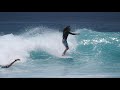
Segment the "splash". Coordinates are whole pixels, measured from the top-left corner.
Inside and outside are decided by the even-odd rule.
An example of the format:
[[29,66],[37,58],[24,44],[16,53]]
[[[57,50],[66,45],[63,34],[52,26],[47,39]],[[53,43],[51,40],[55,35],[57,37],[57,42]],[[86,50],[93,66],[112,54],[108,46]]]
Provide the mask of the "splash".
[[[21,59],[22,62],[24,62],[30,57],[30,53],[31,51],[40,50],[44,51],[51,55],[56,56],[61,55],[63,51],[65,48],[62,43],[62,33],[58,32],[58,30],[54,30],[46,27],[39,27],[35,28],[32,28],[28,30],[28,29],[23,33],[19,35],[8,34],[6,35],[0,36],[0,49],[1,47],[0,54],[0,63],[1,65],[10,63],[12,61],[17,58]],[[77,43],[75,37],[70,36],[68,42],[71,48],[71,51],[74,50],[77,45]]]

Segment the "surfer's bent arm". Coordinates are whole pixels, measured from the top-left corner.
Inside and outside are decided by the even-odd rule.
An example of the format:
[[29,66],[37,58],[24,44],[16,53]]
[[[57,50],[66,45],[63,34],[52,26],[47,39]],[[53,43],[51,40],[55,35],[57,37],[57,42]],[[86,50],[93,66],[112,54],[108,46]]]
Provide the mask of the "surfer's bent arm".
[[17,59],[15,60],[8,65],[2,66],[1,64],[0,67],[3,68],[10,68],[8,67],[12,66],[12,64],[13,64],[17,61],[21,59]]
[[3,66],[1,65],[0,64],[1,68],[9,68],[12,64],[16,62],[16,60],[14,61],[8,65]]
[[14,61],[8,65],[6,66],[9,67],[14,63],[16,62],[16,60]]

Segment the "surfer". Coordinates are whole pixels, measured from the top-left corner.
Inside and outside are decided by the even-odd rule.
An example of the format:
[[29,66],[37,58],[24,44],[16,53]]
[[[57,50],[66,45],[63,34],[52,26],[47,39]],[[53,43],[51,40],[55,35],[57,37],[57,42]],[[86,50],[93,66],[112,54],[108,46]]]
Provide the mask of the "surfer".
[[63,37],[62,42],[65,47],[65,49],[62,55],[63,56],[64,56],[69,48],[67,41],[67,38],[69,34],[74,35],[79,35],[79,33],[74,33],[70,32],[71,28],[70,30],[70,26],[68,26],[64,28],[63,33]]
[[16,61],[20,61],[20,59],[16,59],[8,65],[2,66],[4,65],[0,65],[2,69],[3,68],[10,68],[8,67],[12,66],[12,63],[13,65]]

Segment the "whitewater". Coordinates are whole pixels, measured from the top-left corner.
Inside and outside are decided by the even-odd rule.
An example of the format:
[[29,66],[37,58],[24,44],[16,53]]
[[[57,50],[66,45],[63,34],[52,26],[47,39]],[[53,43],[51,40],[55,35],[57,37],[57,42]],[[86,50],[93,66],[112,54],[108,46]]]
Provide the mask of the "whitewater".
[[10,63],[16,59],[18,58],[22,60],[18,62],[17,62],[12,66],[11,67],[6,69],[0,68],[0,77],[5,77],[12,78],[16,77],[20,78],[25,77],[25,78],[30,77],[35,77],[33,78],[40,77],[70,77],[68,78],[75,77],[73,78],[80,77],[120,77],[120,37],[120,33],[118,32],[99,32],[86,28],[78,28],[73,31],[78,33],[79,31],[80,35],[69,35],[68,39],[68,43],[70,48],[67,53],[67,55],[73,57],[71,58],[60,58],[61,55],[65,48],[63,44],[62,43],[62,32],[56,29],[51,28],[42,26],[38,26],[40,27],[36,27],[26,28],[25,31],[18,34],[14,34],[12,33],[8,34],[0,35],[0,65],[5,65]]

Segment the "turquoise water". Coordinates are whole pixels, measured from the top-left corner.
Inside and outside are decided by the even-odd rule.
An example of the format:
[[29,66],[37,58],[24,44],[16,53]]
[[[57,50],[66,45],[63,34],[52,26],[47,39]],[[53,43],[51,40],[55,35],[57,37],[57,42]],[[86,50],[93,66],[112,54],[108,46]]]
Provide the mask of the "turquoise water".
[[9,77],[7,78],[15,77],[19,77],[19,78],[23,77],[27,78],[28,77],[35,77],[33,78],[40,77],[76,77],[99,77],[120,77],[120,37],[120,33],[118,32],[103,32],[93,31],[92,29],[84,28],[76,28],[75,27],[74,32],[80,32],[80,35],[69,35],[68,39],[68,43],[70,48],[68,52],[67,51],[67,55],[73,57],[71,58],[60,58],[65,48],[64,47],[62,43],[62,33],[60,30],[42,26],[37,27],[27,28],[24,30],[25,31],[18,34],[4,34],[0,36],[0,48],[1,46],[0,55],[0,63],[1,65],[5,65],[17,58],[20,58],[21,60],[9,68],[7,69],[0,69],[0,77]]

